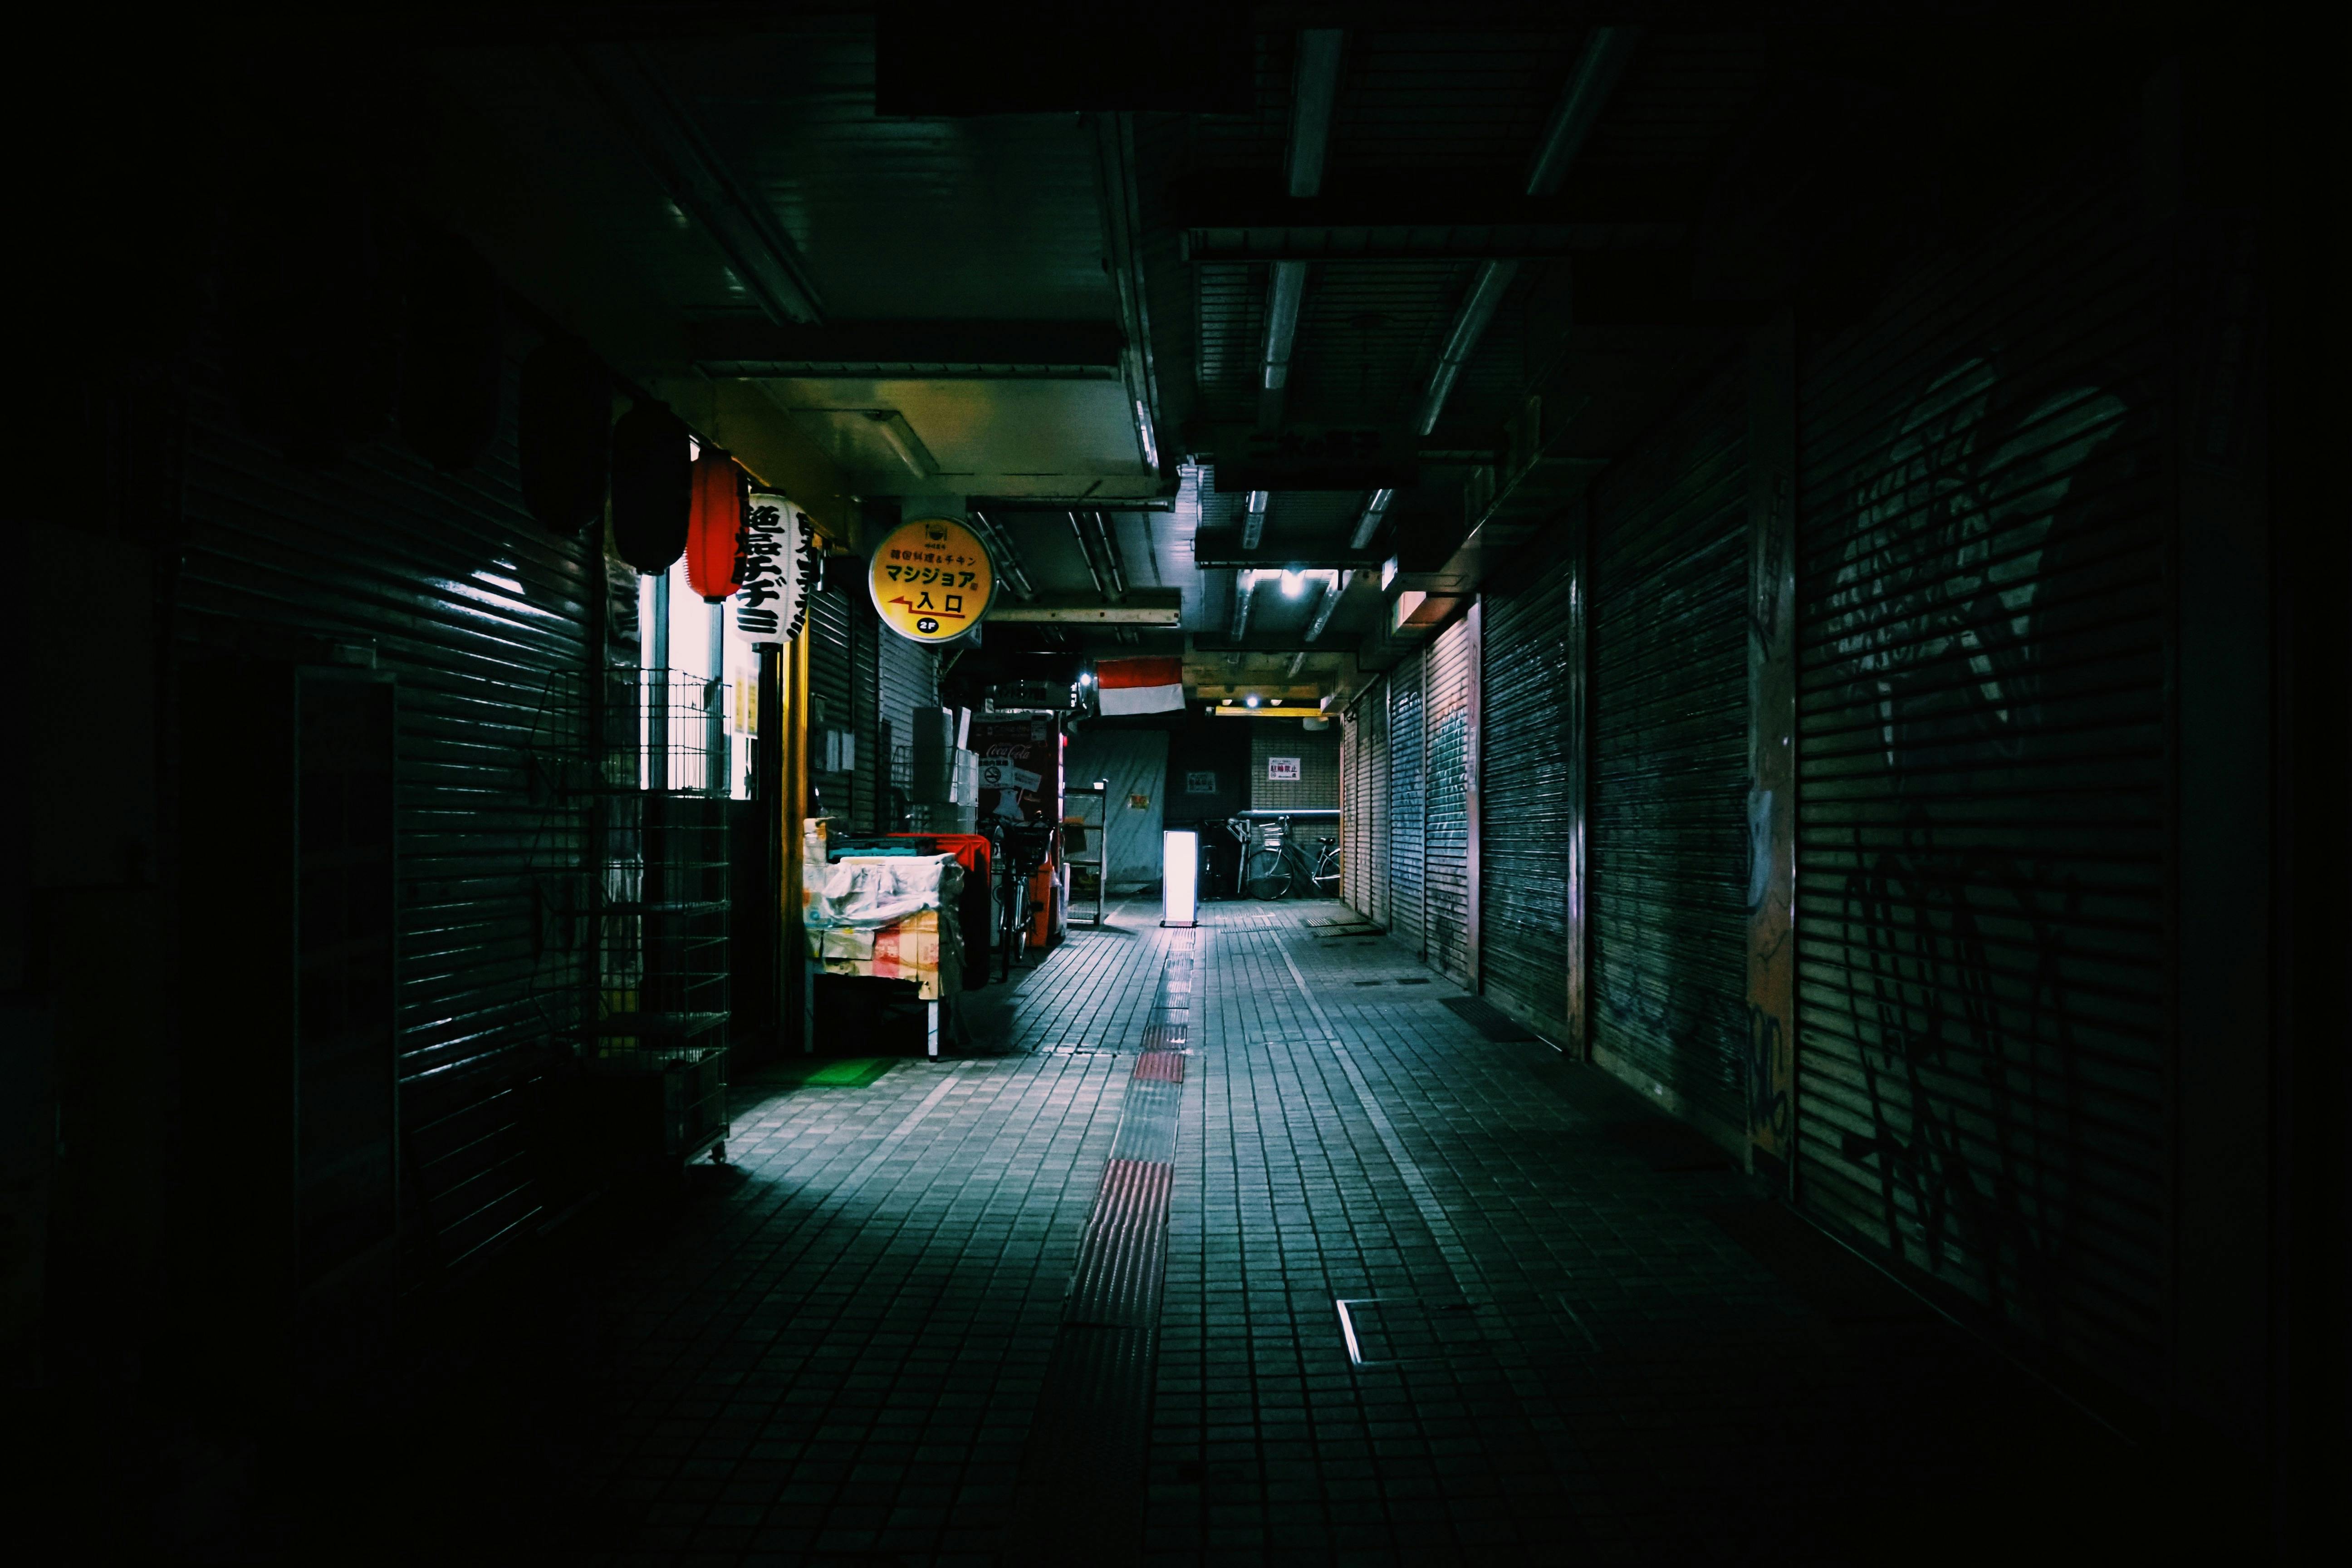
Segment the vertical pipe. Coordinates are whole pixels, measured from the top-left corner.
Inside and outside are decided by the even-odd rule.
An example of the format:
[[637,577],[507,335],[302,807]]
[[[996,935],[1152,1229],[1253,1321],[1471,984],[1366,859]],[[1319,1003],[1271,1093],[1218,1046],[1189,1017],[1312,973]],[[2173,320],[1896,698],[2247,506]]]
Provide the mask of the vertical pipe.
[[649,789],[662,792],[671,786],[668,755],[670,742],[667,696],[671,659],[670,633],[670,577],[667,570],[653,574],[653,609],[648,628],[651,654],[646,679],[646,689],[642,701],[646,715],[644,729],[647,760],[645,782]]
[[784,785],[780,796],[786,875],[779,890],[782,909],[782,969],[790,987],[779,1039],[794,1041],[803,1054],[814,1051],[814,1040],[804,1025],[811,1001],[804,935],[802,923],[803,823],[807,814],[810,639],[804,626],[803,635],[793,639],[789,654],[785,726],[782,738]]
[[733,768],[726,725],[725,702],[725,603],[721,600],[709,600],[709,679],[704,691],[705,766],[705,788],[712,795],[731,796]]
[[[647,748],[646,778],[648,793],[642,803],[641,838],[642,877],[637,897],[647,906],[659,906],[670,897],[667,874],[667,795],[673,782],[670,762],[671,720],[668,700],[671,658],[671,575],[667,569],[653,575],[653,612],[649,628],[653,658],[642,694]],[[656,979],[665,971],[667,956],[656,937],[667,923],[650,915],[638,920],[643,967],[638,1006],[650,1011],[663,1005]]]
[[753,819],[761,826],[763,896],[774,900],[761,924],[768,950],[769,978],[767,1005],[775,1052],[782,1054],[795,1014],[788,1010],[789,973],[800,958],[784,942],[782,916],[783,889],[794,885],[787,879],[782,805],[785,732],[784,646],[764,642],[757,647],[757,679],[752,768]]

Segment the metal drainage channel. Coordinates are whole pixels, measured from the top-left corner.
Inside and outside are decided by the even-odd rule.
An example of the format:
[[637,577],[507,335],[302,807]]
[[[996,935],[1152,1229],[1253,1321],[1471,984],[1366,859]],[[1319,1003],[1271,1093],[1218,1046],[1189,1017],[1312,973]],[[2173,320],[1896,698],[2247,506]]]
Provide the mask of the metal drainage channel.
[[1078,1254],[1016,1485],[1013,1515],[1000,1559],[1005,1563],[1102,1565],[1139,1562],[1141,1556],[1151,1394],[1156,1373],[1159,1320],[1166,1271],[1168,1219],[1197,948],[1197,932],[1174,932],[1097,1197]]

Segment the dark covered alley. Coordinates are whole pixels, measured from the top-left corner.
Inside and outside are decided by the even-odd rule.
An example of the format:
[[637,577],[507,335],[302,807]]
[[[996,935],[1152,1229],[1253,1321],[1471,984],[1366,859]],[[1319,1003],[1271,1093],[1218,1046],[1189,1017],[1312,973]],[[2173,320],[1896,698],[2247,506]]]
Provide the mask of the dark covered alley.
[[299,19],[216,15],[24,33],[8,107],[21,216],[5,522],[25,582],[5,630],[22,689],[0,823],[0,1545],[16,1561],[881,1565],[2337,1561],[2352,1414],[2352,1076],[2346,1069],[2352,530],[2346,525],[2340,41],[2260,9],[2154,8],[2124,19],[2018,6],[1058,4],[402,6]]

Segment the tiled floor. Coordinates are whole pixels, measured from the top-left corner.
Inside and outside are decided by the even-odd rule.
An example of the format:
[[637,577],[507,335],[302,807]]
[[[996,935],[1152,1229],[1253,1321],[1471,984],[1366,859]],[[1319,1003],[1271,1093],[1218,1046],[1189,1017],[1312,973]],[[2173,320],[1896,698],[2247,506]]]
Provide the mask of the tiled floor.
[[1336,906],[1209,905],[1197,937],[1160,931],[1140,903],[1073,940],[980,1014],[976,1055],[900,1065],[866,1087],[745,1093],[727,1169],[698,1168],[659,1222],[599,1246],[509,1304],[502,1352],[420,1380],[399,1458],[373,1543],[396,1562],[448,1543],[435,1488],[506,1499],[504,1514],[465,1536],[487,1554],[586,1556],[616,1563],[986,1563],[1002,1560],[1025,1456],[1055,1452],[1036,1426],[1068,1283],[1172,943],[1195,952],[1155,1363],[1148,1371],[1150,1439],[1131,1561],[1240,1563],[1899,1562],[2090,1542],[2113,1554],[2163,1529],[2125,1446],[1800,1226],[1780,1228],[1737,1173],[1663,1126],[1636,1096],[1536,1042],[1491,1042],[1441,1003],[1459,992],[1383,939],[1318,937]]

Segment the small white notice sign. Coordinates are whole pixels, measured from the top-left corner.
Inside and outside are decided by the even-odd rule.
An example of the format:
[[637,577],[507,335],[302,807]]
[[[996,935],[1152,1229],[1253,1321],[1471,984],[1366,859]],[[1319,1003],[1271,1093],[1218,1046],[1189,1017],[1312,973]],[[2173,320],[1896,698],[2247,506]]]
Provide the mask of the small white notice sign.
[[1297,782],[1301,776],[1301,760],[1297,757],[1268,757],[1266,776],[1269,782]]

